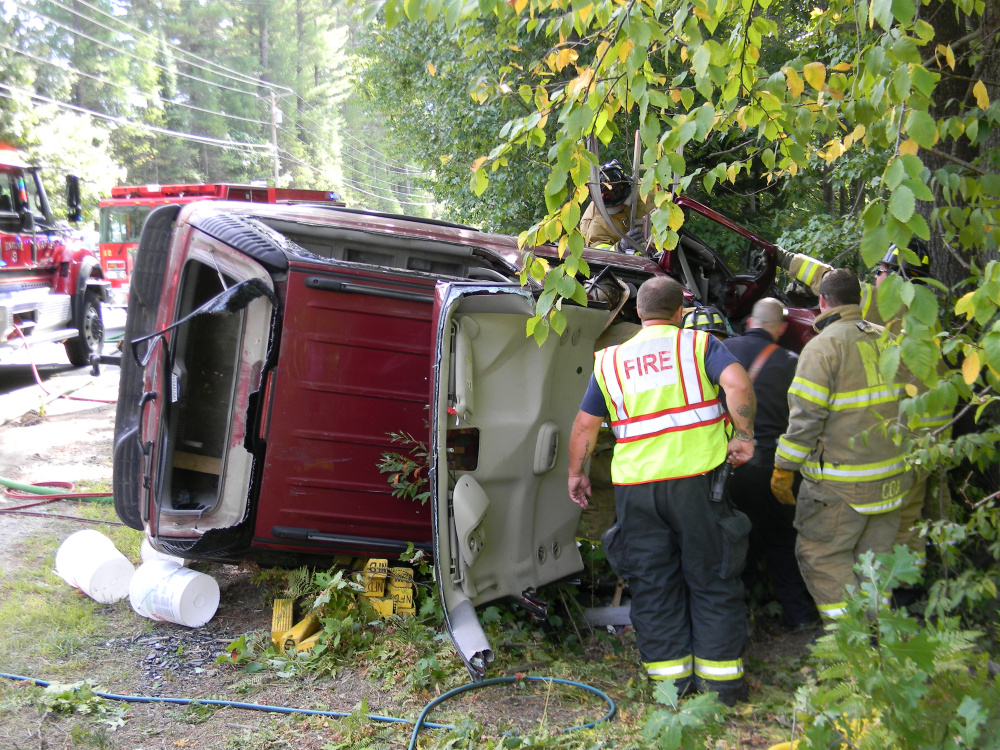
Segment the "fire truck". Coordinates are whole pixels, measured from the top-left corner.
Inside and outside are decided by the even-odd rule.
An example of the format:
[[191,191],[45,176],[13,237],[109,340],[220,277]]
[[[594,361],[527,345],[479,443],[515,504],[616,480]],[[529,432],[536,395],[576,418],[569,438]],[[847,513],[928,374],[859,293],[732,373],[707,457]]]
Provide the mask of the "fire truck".
[[215,184],[118,186],[112,188],[111,196],[102,200],[99,205],[99,243],[100,261],[105,277],[111,283],[113,304],[126,305],[134,259],[145,220],[154,207],[169,204],[183,204],[204,200],[223,200],[272,204],[315,203],[344,206],[339,194],[332,191],[278,188],[263,186],[219,183]]
[[[92,354],[100,354],[105,339],[101,305],[108,300],[108,287],[97,256],[82,243],[66,223],[55,218],[37,168],[11,147],[0,144],[0,348],[47,342],[63,342],[71,364],[78,366],[89,364]],[[76,223],[81,219],[80,183],[78,177],[70,175],[66,179],[68,218]]]

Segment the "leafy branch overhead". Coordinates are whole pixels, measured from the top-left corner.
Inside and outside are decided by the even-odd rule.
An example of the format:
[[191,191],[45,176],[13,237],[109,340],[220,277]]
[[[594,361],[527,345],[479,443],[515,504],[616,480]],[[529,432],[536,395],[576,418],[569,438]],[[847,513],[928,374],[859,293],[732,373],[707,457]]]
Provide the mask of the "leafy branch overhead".
[[[631,139],[624,129],[634,123],[641,137],[642,193],[660,207],[652,222],[657,248],[674,248],[684,216],[671,203],[671,194],[698,188],[709,192],[752,172],[772,184],[861,153],[887,155],[864,204],[861,254],[869,266],[879,260],[891,243],[904,247],[913,236],[927,240],[933,231],[949,252],[961,258],[997,247],[991,228],[995,226],[1000,179],[979,156],[997,121],[996,84],[982,73],[992,69],[993,42],[983,1],[920,4],[912,0],[874,0],[870,3],[832,2],[804,18],[799,5],[760,0],[587,1],[547,0],[381,0],[365,5],[372,16],[381,10],[389,26],[406,19],[440,20],[470,46],[493,34],[499,59],[511,38],[529,40],[539,52],[529,64],[497,64],[494,77],[470,82],[471,97],[478,102],[510,98],[523,102],[526,112],[503,126],[494,148],[472,164],[471,188],[482,195],[494,174],[529,152],[548,166],[544,191],[548,214],[519,235],[524,248],[552,241],[572,264],[564,277],[529,259],[525,275],[545,284],[529,332],[542,340],[550,327],[561,329],[561,299],[583,296],[578,279],[583,242],[578,223],[589,194],[587,184],[596,156],[585,147],[589,136],[607,146]],[[710,167],[689,165],[686,155],[695,145],[740,132],[740,145]],[[907,365],[910,353],[925,379],[935,379],[925,362],[933,336],[902,354]],[[927,300],[916,299],[921,318],[931,317]],[[956,80],[965,88],[964,97],[951,96]]]

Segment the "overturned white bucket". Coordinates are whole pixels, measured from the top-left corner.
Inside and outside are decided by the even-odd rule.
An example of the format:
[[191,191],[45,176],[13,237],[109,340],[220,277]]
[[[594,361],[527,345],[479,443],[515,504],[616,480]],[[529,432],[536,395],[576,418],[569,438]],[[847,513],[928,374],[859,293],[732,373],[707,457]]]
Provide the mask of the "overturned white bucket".
[[160,552],[153,547],[147,538],[144,538],[140,547],[140,556],[143,563],[154,561],[161,561],[172,562],[181,566],[187,566],[187,561],[183,558]]
[[133,576],[129,589],[130,604],[139,615],[155,620],[166,621],[190,627],[200,627],[209,621],[217,611],[220,595],[218,584],[211,576],[182,567],[174,562],[154,560],[142,564]]
[[75,587],[100,603],[105,604],[116,602],[129,595],[130,582],[135,572],[133,564],[119,551],[108,537],[93,529],[85,529],[76,532],[67,537],[60,546],[55,557],[56,573],[71,586]]

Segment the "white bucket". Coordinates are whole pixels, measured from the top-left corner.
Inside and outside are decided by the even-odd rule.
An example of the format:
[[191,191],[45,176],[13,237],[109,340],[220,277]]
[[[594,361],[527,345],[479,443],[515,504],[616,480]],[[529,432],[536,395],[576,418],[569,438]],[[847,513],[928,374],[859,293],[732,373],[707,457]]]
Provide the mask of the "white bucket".
[[116,602],[128,596],[130,583],[135,571],[134,566],[115,546],[109,538],[94,529],[85,529],[69,535],[59,547],[55,557],[56,573],[70,585],[80,590],[100,603],[105,604]]
[[139,614],[150,619],[171,622],[189,627],[200,627],[209,621],[217,610],[220,598],[219,586],[212,577],[180,566],[170,561],[155,560],[142,564],[133,576],[129,590],[129,596],[132,607]]
[[161,561],[172,562],[181,566],[187,566],[187,561],[183,558],[160,552],[153,547],[147,538],[144,538],[141,544],[140,551],[140,556],[143,563],[160,560]]

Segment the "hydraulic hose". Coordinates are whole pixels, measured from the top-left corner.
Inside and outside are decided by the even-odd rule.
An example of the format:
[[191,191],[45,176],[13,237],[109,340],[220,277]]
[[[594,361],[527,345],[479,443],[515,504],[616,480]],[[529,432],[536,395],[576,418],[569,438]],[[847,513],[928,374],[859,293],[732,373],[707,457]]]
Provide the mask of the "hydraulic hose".
[[113,497],[105,492],[73,492],[75,486],[71,483],[55,481],[35,484],[25,483],[0,477],[0,484],[10,490],[6,493],[10,498],[21,499],[27,499],[41,494],[47,497],[43,503],[66,499],[73,499],[91,502],[108,503],[113,502]]
[[[541,682],[562,684],[583,689],[603,699],[610,708],[604,716],[589,723],[562,730],[564,733],[592,727],[601,722],[610,720],[616,712],[616,706],[609,696],[599,689],[582,683],[556,678],[532,676],[511,676],[495,678],[461,686],[443,694],[427,704],[416,721],[374,714],[364,714],[369,720],[386,723],[410,724],[414,726],[408,750],[415,750],[419,729],[426,728],[451,730],[455,726],[426,721],[426,716],[437,706],[449,699],[465,692],[495,685],[516,682]],[[285,714],[294,714],[344,718],[352,715],[351,713],[286,707],[215,699],[167,698],[163,697],[122,695],[93,690],[93,694],[105,699],[132,703],[187,705],[193,704],[225,707]],[[28,682],[40,687],[49,687],[51,683],[40,679],[0,672],[0,677],[16,681]]]
[[476,690],[494,685],[521,682],[541,682],[567,685],[583,689],[603,699],[609,706],[608,712],[600,718],[594,721],[562,730],[564,733],[592,727],[601,722],[610,720],[616,712],[616,706],[609,696],[597,688],[578,682],[557,678],[533,676],[509,676],[489,679],[476,683],[470,683],[451,690],[436,698],[426,705],[415,723],[408,750],[416,750],[419,731],[424,726],[434,726],[425,722],[426,716],[437,706],[453,697],[469,691]]

